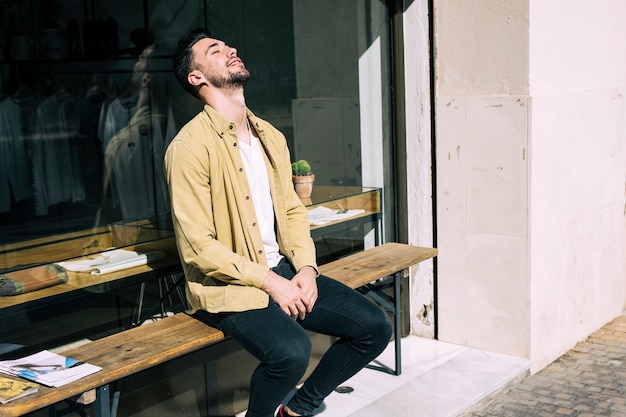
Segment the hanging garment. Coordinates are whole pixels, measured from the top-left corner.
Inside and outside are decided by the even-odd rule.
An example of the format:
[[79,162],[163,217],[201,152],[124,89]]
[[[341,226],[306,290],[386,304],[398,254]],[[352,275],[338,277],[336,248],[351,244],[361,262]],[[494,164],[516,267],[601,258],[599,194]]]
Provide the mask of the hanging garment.
[[36,110],[35,131],[33,138],[33,167],[35,206],[35,214],[40,215],[47,215],[49,206],[68,201],[75,202],[84,200],[85,192],[79,170],[78,154],[75,148],[71,145],[71,141],[76,139],[78,124],[74,110],[75,100],[68,93],[56,93],[40,103]]
[[162,167],[164,154],[165,132],[167,132],[163,115],[151,113],[148,105],[140,108],[131,119],[129,124],[118,132],[109,142],[105,152],[104,185],[104,195],[110,186],[114,205],[119,205],[124,219],[148,218],[169,211],[169,200]]
[[122,129],[128,125],[132,117],[137,111],[137,105],[138,95],[134,94],[130,96],[122,98],[117,98],[112,101],[105,107],[103,107],[104,114],[102,120],[103,125],[101,135],[100,135],[102,142],[102,150],[105,152],[110,140]]
[[32,110],[32,102],[28,100],[16,101],[10,97],[0,102],[0,212],[8,212],[11,207],[12,199],[16,202],[32,197],[31,163],[28,153],[28,129],[30,125],[28,121]]

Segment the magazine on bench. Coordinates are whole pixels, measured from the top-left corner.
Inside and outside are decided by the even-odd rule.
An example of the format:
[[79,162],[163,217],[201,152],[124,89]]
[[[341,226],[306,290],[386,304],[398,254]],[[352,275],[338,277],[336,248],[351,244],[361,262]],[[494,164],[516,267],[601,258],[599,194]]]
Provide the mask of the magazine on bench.
[[110,249],[97,254],[92,255],[84,259],[72,261],[57,262],[56,264],[68,271],[89,273],[93,275],[100,275],[138,266],[161,260],[166,258],[165,253],[160,251],[155,251],[144,253],[123,249]]
[[31,382],[27,382],[6,377],[0,377],[0,404],[4,404],[10,401],[20,398],[38,391],[38,385]]
[[342,208],[338,210],[337,209],[333,210],[324,206],[319,206],[315,208],[308,210],[308,219],[310,225],[323,225],[332,221],[341,220],[355,216],[364,213],[365,210],[361,209],[353,209],[347,210]]
[[91,364],[85,363],[45,350],[35,354],[13,360],[8,360],[0,361],[0,372],[7,374],[16,376],[42,384],[51,387],[58,387],[69,383],[99,371],[103,368]]

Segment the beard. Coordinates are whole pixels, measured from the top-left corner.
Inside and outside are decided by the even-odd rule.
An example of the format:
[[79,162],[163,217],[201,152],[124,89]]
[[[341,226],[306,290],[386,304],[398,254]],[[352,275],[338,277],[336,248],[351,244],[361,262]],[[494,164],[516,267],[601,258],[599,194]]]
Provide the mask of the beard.
[[229,76],[224,76],[205,72],[205,76],[211,85],[217,88],[221,88],[233,90],[241,88],[245,85],[246,81],[250,78],[250,73],[247,69],[243,68],[238,71],[239,72],[230,73]]

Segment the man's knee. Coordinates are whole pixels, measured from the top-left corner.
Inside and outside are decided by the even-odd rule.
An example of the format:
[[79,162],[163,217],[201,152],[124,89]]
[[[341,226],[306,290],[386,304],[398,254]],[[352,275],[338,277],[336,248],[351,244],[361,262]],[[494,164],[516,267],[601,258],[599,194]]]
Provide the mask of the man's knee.
[[300,375],[303,375],[308,366],[312,350],[312,345],[309,337],[302,337],[286,340],[277,340],[275,345],[271,350],[267,359],[267,365],[279,372],[286,372]]
[[391,322],[387,314],[381,309],[378,314],[372,315],[368,321],[367,325],[368,329],[368,333],[370,336],[370,343],[374,349],[384,349],[389,342],[390,341],[393,329]]

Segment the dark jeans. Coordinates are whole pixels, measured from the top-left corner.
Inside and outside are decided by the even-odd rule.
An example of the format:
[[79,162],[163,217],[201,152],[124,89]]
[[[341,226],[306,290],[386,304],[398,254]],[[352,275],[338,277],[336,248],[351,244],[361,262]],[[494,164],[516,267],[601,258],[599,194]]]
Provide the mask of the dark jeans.
[[[324,355],[316,368],[287,404],[296,413],[309,416],[337,386],[355,374],[380,354],[389,343],[392,331],[391,323],[383,310],[359,293],[336,281],[320,275],[317,280],[319,297],[312,311],[302,321],[292,319],[273,301],[264,309],[233,313],[214,314],[199,310],[198,315],[213,326],[220,328],[261,362],[251,376],[249,405],[246,417],[272,417],[277,406],[300,381],[308,366],[312,347],[305,329],[339,338]],[[280,275],[291,279],[295,273],[292,267],[285,261],[273,269]]]

